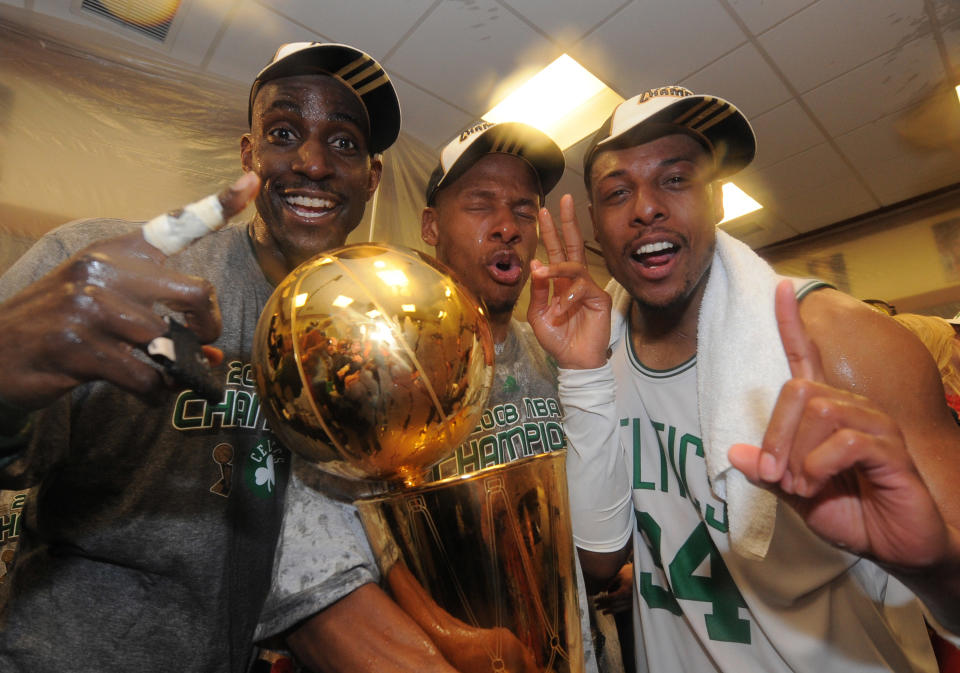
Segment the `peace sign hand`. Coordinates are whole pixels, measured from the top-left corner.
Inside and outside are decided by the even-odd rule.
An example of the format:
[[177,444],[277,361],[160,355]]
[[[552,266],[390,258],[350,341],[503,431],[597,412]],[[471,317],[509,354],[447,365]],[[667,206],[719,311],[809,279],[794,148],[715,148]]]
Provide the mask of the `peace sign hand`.
[[804,329],[791,281],[782,281],[776,289],[776,313],[781,339],[793,377],[782,387],[761,447],[738,443],[729,450],[730,462],[753,483],[773,490],[799,513],[811,529],[829,542],[860,555],[905,568],[917,568],[940,561],[947,553],[949,531],[937,506],[912,461],[899,428],[889,416],[867,398],[827,385],[818,349]]
[[[545,265],[535,259],[531,264],[530,302],[528,309],[528,321],[544,349],[554,357],[561,368],[572,369],[593,369],[605,363],[609,341],[611,300],[609,295],[593,281],[586,267],[584,246],[575,214],[573,198],[568,194],[562,197],[560,207],[560,219],[562,227],[562,239],[548,209],[541,209],[539,216],[541,238],[547,251],[549,264]],[[551,281],[553,286],[553,298],[550,297]]]

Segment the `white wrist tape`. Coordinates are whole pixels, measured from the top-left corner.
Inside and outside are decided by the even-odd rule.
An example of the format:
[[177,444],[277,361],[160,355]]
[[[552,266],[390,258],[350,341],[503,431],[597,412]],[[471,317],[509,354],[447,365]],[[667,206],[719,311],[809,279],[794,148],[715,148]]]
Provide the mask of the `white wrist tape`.
[[187,205],[179,215],[175,217],[168,214],[161,215],[152,219],[143,226],[143,235],[146,241],[169,256],[182,250],[194,240],[212,231],[219,229],[224,223],[222,204],[216,195],[211,195],[194,203]]

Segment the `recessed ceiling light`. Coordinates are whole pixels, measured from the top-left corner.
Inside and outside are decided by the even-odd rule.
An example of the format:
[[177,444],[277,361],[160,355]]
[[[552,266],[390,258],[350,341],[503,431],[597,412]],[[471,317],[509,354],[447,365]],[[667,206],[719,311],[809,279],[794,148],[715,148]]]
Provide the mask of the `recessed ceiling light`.
[[492,122],[517,121],[534,126],[553,138],[562,149],[568,148],[599,127],[623,98],[604,84],[567,54],[564,54],[516,89],[483,116],[484,120]]
[[723,224],[737,218],[760,209],[764,207],[734,184],[729,182],[722,185],[724,217],[719,224]]
[[960,84],[958,84],[955,88],[956,91],[958,96],[958,99],[960,99]]

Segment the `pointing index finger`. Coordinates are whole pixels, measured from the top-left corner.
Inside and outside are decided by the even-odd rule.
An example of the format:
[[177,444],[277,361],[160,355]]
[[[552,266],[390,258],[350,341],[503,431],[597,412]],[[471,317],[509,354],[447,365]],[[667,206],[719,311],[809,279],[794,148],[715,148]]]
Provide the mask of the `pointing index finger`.
[[781,340],[793,377],[821,382],[825,381],[821,359],[817,347],[809,337],[801,319],[792,281],[784,280],[777,285],[775,297],[775,313]]

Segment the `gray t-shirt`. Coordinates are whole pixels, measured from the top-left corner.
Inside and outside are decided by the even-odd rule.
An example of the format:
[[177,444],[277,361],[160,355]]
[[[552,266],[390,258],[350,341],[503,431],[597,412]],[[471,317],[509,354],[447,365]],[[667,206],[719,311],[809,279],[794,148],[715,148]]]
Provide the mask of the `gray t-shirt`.
[[[203,238],[166,262],[169,267],[208,279],[216,288],[223,317],[223,333],[214,344],[225,352],[224,362],[216,371],[227,385],[221,404],[210,404],[189,390],[171,392],[152,405],[103,382],[82,385],[40,414],[32,441],[21,457],[0,473],[0,488],[17,488],[38,483],[25,505],[20,550],[0,593],[0,671],[201,671],[241,673],[248,668],[254,629],[268,582],[289,468],[289,455],[265,427],[249,363],[256,319],[273,289],[258,266],[244,225],[233,225]],[[43,238],[0,279],[0,300],[4,300],[92,241],[125,232],[138,225],[112,219],[70,223]]]

